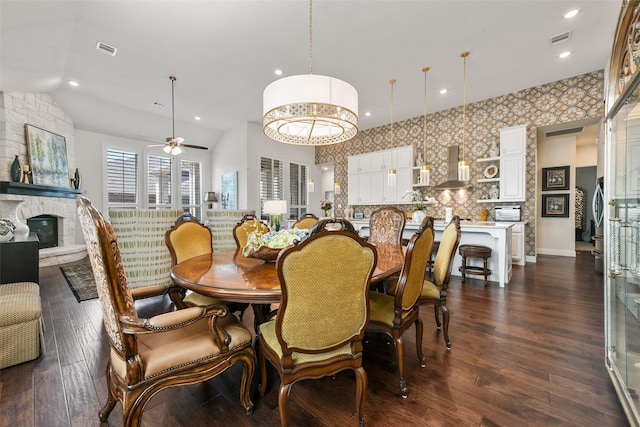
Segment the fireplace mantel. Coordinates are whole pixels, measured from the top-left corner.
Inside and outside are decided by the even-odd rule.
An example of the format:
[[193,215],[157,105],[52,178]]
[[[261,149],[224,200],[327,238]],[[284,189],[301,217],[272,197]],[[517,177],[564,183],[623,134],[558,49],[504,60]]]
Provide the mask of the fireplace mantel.
[[48,197],[69,198],[73,199],[78,194],[83,194],[87,191],[69,188],[49,186],[33,184],[27,184],[16,182],[0,181],[0,194],[11,194],[35,196]]

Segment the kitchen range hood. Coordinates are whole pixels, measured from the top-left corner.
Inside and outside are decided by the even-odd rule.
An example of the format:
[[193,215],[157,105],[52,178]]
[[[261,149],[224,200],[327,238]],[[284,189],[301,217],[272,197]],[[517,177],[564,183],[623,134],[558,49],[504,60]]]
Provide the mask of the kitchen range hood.
[[448,180],[434,187],[435,190],[453,190],[466,189],[470,187],[468,182],[458,180],[458,170],[459,146],[449,146],[448,149],[449,150],[448,157],[448,174],[447,176]]

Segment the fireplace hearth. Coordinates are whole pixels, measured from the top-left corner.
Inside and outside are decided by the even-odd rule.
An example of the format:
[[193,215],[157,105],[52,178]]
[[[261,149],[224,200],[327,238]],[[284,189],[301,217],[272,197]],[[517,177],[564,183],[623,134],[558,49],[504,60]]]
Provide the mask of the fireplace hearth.
[[35,232],[37,234],[39,241],[39,249],[49,248],[58,246],[58,220],[57,216],[45,214],[30,218],[27,219],[27,224],[31,232]]

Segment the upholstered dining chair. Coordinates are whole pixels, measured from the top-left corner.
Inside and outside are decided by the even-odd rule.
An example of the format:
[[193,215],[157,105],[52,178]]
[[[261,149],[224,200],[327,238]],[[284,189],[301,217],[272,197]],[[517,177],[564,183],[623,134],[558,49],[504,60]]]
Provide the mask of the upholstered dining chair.
[[319,221],[318,217],[312,213],[307,213],[302,216],[293,224],[292,228],[303,229],[309,229]]
[[401,244],[406,220],[405,213],[401,210],[392,206],[385,206],[373,211],[370,216],[369,226],[370,230],[368,241],[372,243],[390,243]]
[[373,291],[370,292],[370,319],[367,332],[381,332],[392,338],[395,346],[400,383],[400,391],[403,398],[407,398],[407,389],[404,374],[404,351],[403,334],[411,325],[415,323],[417,355],[421,366],[425,367],[425,360],[422,350],[423,323],[419,315],[419,307],[417,303],[421,293],[424,279],[425,271],[434,238],[432,217],[426,217],[408,243],[403,266],[397,283],[394,288],[395,294],[391,295]]
[[111,349],[106,371],[108,395],[107,402],[99,412],[100,421],[105,422],[117,402],[121,402],[123,409],[123,424],[128,427],[140,425],[143,410],[149,399],[165,388],[199,383],[214,377],[237,363],[243,366],[240,390],[240,401],[247,413],[251,413],[254,406],[250,399],[250,383],[254,372],[255,358],[252,346],[252,334],[223,306],[192,307],[162,314],[147,319],[138,317],[125,273],[117,239],[110,224],[88,199],[77,195],[78,212],[99,296],[104,325]]
[[[174,224],[165,234],[165,241],[171,257],[171,266],[197,256],[209,254],[213,253],[212,244],[212,234],[209,228],[198,221],[198,219],[187,213],[179,217]],[[181,309],[196,306],[204,306],[214,304],[220,304],[227,305],[232,312],[240,311],[240,318],[249,304],[233,303],[229,303],[207,296],[192,292],[187,293],[185,289],[176,285],[169,288],[169,294],[176,308]]]
[[[451,349],[451,344],[448,333],[449,321],[450,317],[446,304],[447,288],[450,280],[453,261],[461,237],[460,224],[460,220],[458,216],[454,216],[446,227],[442,234],[440,242],[434,263],[433,273],[429,280],[425,280],[423,284],[422,291],[418,300],[418,305],[434,305],[434,311],[436,324],[438,330],[442,329],[447,349]],[[388,293],[395,294],[395,287],[390,287]],[[440,311],[442,314],[442,324],[440,320]]]
[[233,233],[237,248],[244,248],[247,244],[249,233],[258,232],[261,234],[269,233],[269,227],[254,215],[244,215],[234,228]]
[[286,249],[279,255],[276,266],[282,293],[278,317],[260,325],[258,355],[262,373],[260,393],[264,395],[266,388],[266,358],[277,369],[281,379],[278,401],[282,426],[288,426],[288,398],[293,384],[302,379],[315,379],[335,374],[346,369],[354,370],[356,381],[356,414],[360,424],[364,426],[364,412],[367,384],[367,376],[362,364],[362,341],[368,320],[368,293],[369,285],[377,260],[375,249],[355,234],[341,230],[335,231],[326,230],[310,236],[301,242]]

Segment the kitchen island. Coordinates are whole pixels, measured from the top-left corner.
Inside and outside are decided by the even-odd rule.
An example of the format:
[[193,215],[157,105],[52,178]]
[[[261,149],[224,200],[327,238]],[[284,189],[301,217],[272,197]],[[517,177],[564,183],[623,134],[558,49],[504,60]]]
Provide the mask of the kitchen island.
[[[501,288],[510,281],[512,272],[512,223],[503,223],[472,221],[461,221],[461,236],[460,245],[467,244],[487,246],[493,250],[489,261],[489,268],[492,272],[487,280],[498,283]],[[350,220],[363,238],[369,235],[369,220]],[[407,221],[402,238],[409,239],[418,228],[419,224]],[[439,241],[446,224],[443,220],[434,222],[435,241]],[[456,252],[452,268],[452,275],[461,276],[459,269],[461,262],[461,256]],[[473,260],[467,259],[467,264],[478,265],[480,260]]]

